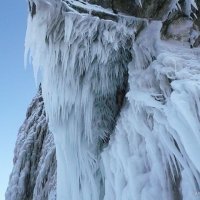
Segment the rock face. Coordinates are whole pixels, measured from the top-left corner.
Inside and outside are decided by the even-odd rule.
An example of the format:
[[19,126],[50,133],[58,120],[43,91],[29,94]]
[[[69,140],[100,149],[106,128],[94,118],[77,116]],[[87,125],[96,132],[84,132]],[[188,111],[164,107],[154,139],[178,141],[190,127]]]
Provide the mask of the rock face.
[[[186,0],[83,0],[74,1],[70,0],[29,0],[29,8],[30,12],[26,40],[26,54],[30,53],[36,74],[40,65],[43,75],[42,85],[44,104],[40,91],[32,103],[27,113],[27,118],[20,131],[15,151],[14,166],[6,196],[7,200],[47,199],[51,200],[56,198],[55,189],[57,174],[57,200],[130,200],[134,199],[141,200],[199,200],[200,176],[200,160],[196,152],[200,152],[200,116],[200,88],[199,84],[200,78],[200,12],[200,1]],[[45,105],[51,133],[48,129],[43,104]],[[55,149],[51,132],[54,136],[57,158],[55,158]]]
[[41,88],[38,93],[30,105],[27,111],[26,119],[21,127],[19,131],[15,149],[14,157],[13,162],[14,166],[12,172],[10,176],[9,185],[6,194],[6,200],[35,200],[56,199],[56,165],[55,148],[52,134],[48,129],[41,90]]
[[146,18],[151,18],[158,19],[162,17],[166,10],[166,7],[169,6],[169,0],[165,1],[166,0],[149,0],[141,1],[141,4],[139,0],[130,0],[126,1],[120,0],[110,0],[106,1],[96,0],[89,0],[90,3],[100,5],[103,7],[113,9],[115,12],[119,12],[127,14],[132,16]]

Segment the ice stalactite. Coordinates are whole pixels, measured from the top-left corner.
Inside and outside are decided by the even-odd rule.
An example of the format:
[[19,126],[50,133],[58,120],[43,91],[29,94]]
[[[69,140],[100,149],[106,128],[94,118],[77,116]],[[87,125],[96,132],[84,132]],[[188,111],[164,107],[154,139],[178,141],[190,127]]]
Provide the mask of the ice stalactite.
[[[36,77],[39,69],[42,75],[42,85],[45,107],[49,121],[50,129],[54,134],[58,167],[57,172],[57,199],[88,200],[108,199],[125,200],[131,199],[144,200],[148,199],[159,200],[198,199],[200,180],[199,170],[200,170],[199,160],[196,153],[199,149],[199,101],[198,97],[199,89],[199,49],[193,50],[178,41],[161,41],[161,34],[162,22],[121,15],[115,15],[111,11],[79,1],[51,1],[35,0],[30,3],[31,13],[29,17],[26,41],[26,54],[30,53]],[[193,1],[187,1],[189,6],[196,5]]]

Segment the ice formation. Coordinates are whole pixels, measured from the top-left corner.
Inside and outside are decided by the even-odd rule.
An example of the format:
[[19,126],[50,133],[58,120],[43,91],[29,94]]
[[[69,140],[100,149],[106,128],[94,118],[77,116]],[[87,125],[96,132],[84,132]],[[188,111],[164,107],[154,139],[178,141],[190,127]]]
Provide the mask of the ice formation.
[[[200,49],[191,47],[198,47],[199,27],[189,15],[198,18],[197,5],[194,0],[176,1],[176,0],[165,2],[162,9],[166,12],[157,15],[152,13],[139,13],[135,16],[126,15],[121,12],[91,4],[85,1],[65,0],[29,0],[30,12],[25,45],[26,49],[26,56],[30,57],[35,71],[35,78],[40,73],[42,77],[42,86],[45,109],[48,117],[50,130],[53,132],[56,146],[57,168],[57,200],[111,200],[148,200],[195,200],[200,199],[200,160],[198,154],[200,150],[200,112],[199,103],[200,85]],[[137,6],[145,6],[146,1],[136,1]]]
[[16,144],[13,161],[14,165],[12,172],[10,176],[9,185],[6,192],[5,200],[43,200],[47,199],[56,200],[56,165],[55,148],[52,133],[48,130],[48,126],[44,109],[44,105],[41,91],[41,87],[37,94],[33,99],[27,111],[26,118],[24,122],[19,131]]

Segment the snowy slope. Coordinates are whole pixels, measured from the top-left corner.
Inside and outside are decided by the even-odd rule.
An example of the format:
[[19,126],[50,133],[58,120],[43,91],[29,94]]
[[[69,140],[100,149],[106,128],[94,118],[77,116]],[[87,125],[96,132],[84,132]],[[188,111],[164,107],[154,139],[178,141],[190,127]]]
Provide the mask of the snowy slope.
[[[144,1],[103,1],[95,0],[87,1],[63,0],[30,0],[29,5],[30,12],[25,45],[26,49],[25,55],[30,58],[34,68],[36,80],[41,73],[44,105],[49,123],[49,127],[54,136],[56,148],[57,170],[57,200],[148,200],[196,200],[200,199],[200,159],[198,155],[200,148],[200,97],[200,48],[200,24],[198,8],[200,3],[193,0],[178,1],[174,0],[164,1],[160,0]],[[137,12],[131,12],[131,8]]]
[[32,101],[27,111],[26,119],[21,127],[19,131],[15,149],[14,160],[13,158],[14,165],[13,170],[10,176],[9,185],[7,190],[5,200],[33,200],[56,199],[56,167],[55,148],[52,134],[48,129],[44,108],[43,97],[42,99],[41,88],[36,97]]

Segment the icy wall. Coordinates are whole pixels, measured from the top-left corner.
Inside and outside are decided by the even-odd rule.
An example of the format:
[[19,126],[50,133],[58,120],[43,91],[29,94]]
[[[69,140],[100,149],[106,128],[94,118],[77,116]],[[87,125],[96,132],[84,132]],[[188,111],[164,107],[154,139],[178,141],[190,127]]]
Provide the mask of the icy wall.
[[30,105],[27,111],[26,119],[20,129],[18,134],[13,161],[14,165],[11,175],[10,174],[9,186],[6,193],[5,200],[42,200],[49,199],[53,200],[56,199],[56,167],[55,148],[52,134],[48,129],[48,127],[44,110],[44,105],[42,96],[40,88],[38,93]]
[[35,71],[35,78],[40,73],[42,77],[42,85],[44,104],[49,123],[49,127],[54,136],[56,148],[57,170],[57,200],[148,200],[195,200],[200,199],[200,160],[198,154],[200,150],[200,104],[199,100],[200,88],[199,82],[200,76],[200,51],[199,47],[200,39],[200,24],[198,7],[200,3],[193,0],[166,0],[127,1],[117,0],[108,1],[92,0],[87,1],[63,0],[29,0],[29,13],[26,41],[26,56],[30,57]]

